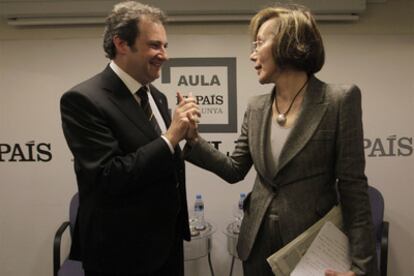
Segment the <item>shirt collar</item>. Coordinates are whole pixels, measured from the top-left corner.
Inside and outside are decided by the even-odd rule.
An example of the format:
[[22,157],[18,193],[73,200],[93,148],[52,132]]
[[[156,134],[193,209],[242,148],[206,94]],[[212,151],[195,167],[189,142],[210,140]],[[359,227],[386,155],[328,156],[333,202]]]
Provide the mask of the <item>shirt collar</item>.
[[109,65],[110,67],[114,72],[122,81],[127,87],[131,93],[131,94],[135,94],[138,90],[138,89],[142,87],[142,85],[137,81],[133,78],[116,64],[112,59]]

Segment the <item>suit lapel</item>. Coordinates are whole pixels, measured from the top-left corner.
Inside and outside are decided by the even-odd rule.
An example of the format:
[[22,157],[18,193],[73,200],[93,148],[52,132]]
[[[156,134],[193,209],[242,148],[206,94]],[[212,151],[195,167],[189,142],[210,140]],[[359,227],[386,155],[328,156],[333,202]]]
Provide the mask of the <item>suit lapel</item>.
[[151,94],[156,104],[158,109],[160,112],[163,119],[165,123],[167,128],[170,126],[171,122],[171,117],[170,112],[168,109],[168,105],[166,101],[165,97],[163,97],[161,92],[156,88],[152,85],[150,85],[150,88]]
[[305,94],[301,113],[297,120],[297,121],[286,141],[279,158],[279,164],[275,174],[275,178],[279,171],[295,156],[299,153],[308,142],[317,128],[327,108],[327,104],[324,102],[325,98],[325,89],[323,83],[321,82],[313,76],[312,76]]
[[102,73],[102,79],[103,87],[107,92],[108,97],[121,112],[142,132],[151,139],[155,139],[157,135],[155,131],[151,125],[142,109],[134,97],[130,92],[123,82],[119,78],[112,70],[108,65]]
[[249,124],[249,132],[259,135],[248,136],[252,141],[249,142],[252,148],[251,153],[256,156],[254,157],[256,170],[263,176],[272,175],[267,173],[266,172],[265,157],[266,145],[266,139],[268,135],[269,129],[269,122],[271,115],[271,93],[265,97],[261,98],[262,102],[257,103],[253,109],[251,110],[252,114],[251,120]]

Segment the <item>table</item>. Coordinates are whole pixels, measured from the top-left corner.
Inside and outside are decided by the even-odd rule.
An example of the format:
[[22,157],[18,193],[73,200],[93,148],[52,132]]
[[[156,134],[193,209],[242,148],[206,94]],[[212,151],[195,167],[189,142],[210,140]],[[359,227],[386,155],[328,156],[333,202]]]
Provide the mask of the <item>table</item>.
[[212,236],[215,231],[215,227],[210,223],[206,221],[206,228],[200,231],[194,229],[194,224],[191,217],[190,220],[191,242],[184,241],[184,261],[191,261],[199,259],[208,256],[208,260],[210,271],[212,276],[214,276],[214,272],[211,260],[211,254],[210,254],[212,247]]
[[229,276],[232,276],[235,258],[239,258],[237,251],[237,246],[238,236],[240,228],[240,222],[238,221],[234,221],[227,225],[225,232],[224,230],[224,233],[227,238],[227,249],[229,253],[232,257],[232,259]]

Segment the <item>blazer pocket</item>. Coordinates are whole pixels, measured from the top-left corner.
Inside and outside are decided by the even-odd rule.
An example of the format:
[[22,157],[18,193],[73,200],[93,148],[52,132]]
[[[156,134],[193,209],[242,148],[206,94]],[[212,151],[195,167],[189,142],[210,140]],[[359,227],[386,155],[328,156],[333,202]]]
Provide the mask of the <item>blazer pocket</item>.
[[280,221],[279,215],[278,215],[274,213],[268,213],[264,222],[263,228],[262,232],[263,236],[266,236],[266,243],[269,248],[274,248],[272,249],[280,248],[283,246],[279,219]]
[[333,130],[317,130],[311,138],[311,140],[324,141],[329,140],[333,140],[335,136],[335,131]]
[[274,221],[274,222],[279,221],[279,215],[270,213],[271,214],[267,214],[269,215],[267,216],[269,220]]

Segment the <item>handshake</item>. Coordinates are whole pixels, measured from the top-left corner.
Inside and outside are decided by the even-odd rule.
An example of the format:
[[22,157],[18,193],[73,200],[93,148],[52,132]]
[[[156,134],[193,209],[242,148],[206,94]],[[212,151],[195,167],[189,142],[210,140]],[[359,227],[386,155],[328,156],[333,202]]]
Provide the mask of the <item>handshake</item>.
[[173,114],[172,121],[170,126],[165,134],[165,136],[171,143],[175,148],[178,143],[184,139],[190,143],[194,143],[198,138],[198,127],[199,119],[201,116],[200,110],[196,100],[192,95],[191,92],[187,98],[185,98],[177,91],[178,104],[179,103]]

